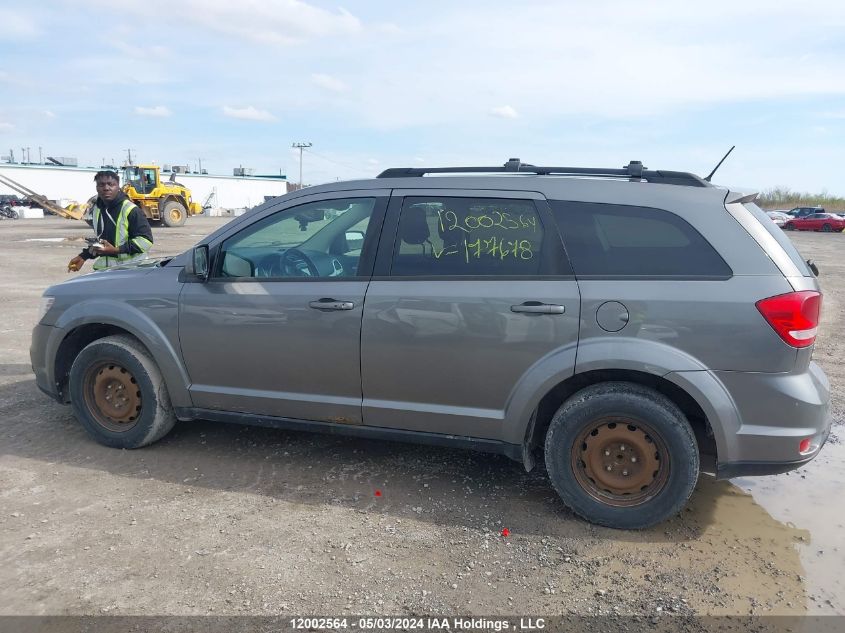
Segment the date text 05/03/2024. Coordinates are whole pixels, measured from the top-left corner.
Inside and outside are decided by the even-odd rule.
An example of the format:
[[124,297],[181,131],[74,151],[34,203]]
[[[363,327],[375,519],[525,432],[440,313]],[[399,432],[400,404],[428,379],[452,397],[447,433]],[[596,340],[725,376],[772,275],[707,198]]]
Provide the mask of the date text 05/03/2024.
[[545,629],[546,623],[543,618],[521,617],[514,620],[503,618],[490,619],[478,617],[360,617],[356,618],[342,617],[293,617],[289,620],[292,630],[331,630],[356,629],[362,631],[380,631],[393,630],[410,631],[414,630],[425,631],[471,631],[475,633],[498,632],[511,630],[518,631],[535,631]]

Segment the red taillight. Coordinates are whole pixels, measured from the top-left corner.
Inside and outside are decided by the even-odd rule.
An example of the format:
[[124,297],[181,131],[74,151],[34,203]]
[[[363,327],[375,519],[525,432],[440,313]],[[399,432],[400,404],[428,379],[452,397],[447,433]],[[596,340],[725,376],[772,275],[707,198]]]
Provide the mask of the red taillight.
[[805,454],[811,451],[812,446],[811,445],[811,438],[806,438],[801,440],[799,444],[799,454]]
[[818,329],[822,294],[816,291],[801,291],[776,296],[758,301],[756,306],[762,315],[770,325],[787,344],[799,348],[808,347],[814,343]]

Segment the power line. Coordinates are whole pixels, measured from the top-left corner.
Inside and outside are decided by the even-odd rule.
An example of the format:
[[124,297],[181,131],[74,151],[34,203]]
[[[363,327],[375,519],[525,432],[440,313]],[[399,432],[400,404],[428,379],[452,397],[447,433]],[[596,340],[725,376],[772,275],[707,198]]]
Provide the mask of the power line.
[[371,174],[372,172],[355,166],[332,159],[317,153],[312,150],[308,150],[308,153],[327,161],[349,169],[351,169],[362,173]]

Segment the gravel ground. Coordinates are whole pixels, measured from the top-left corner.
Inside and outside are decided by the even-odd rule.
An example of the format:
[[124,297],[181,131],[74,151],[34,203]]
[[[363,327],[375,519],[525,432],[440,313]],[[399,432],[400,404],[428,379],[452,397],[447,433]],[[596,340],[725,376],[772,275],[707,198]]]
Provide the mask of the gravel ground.
[[[842,328],[845,285],[841,256],[845,235],[799,234],[793,236],[802,252],[820,264],[825,297],[824,321],[815,356],[827,372],[834,389],[835,436],[817,460],[797,473],[731,483],[702,478],[688,508],[678,517],[650,531],[622,532],[588,525],[561,505],[541,469],[527,475],[520,465],[500,457],[461,451],[210,423],[182,423],[162,442],[139,451],[117,451],[92,442],[66,408],[43,396],[35,386],[28,359],[30,333],[42,289],[67,277],[64,268],[88,232],[82,223],[47,219],[0,222],[0,295],[3,299],[0,349],[0,615],[187,615],[418,614],[509,615],[513,614],[643,616],[844,614],[842,506],[825,502],[842,491],[844,450],[838,439],[845,414]],[[192,218],[182,229],[156,229],[157,254],[177,253],[224,222],[221,218]]]

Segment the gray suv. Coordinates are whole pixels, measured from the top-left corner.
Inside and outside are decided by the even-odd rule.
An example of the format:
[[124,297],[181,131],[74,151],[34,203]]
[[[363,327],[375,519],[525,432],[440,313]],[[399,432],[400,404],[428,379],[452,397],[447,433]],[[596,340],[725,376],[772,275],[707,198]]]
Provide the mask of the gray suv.
[[814,459],[829,434],[829,383],[812,358],[822,296],[813,272],[786,237],[754,203],[755,195],[728,191],[689,173],[646,170],[634,161],[623,169],[536,167],[512,159],[502,167],[388,169],[377,178],[311,187],[277,198],[233,220],[178,257],[81,276],[46,290],[30,354],[39,387],[61,403],[70,403],[78,420],[97,441],[116,448],[139,448],[164,437],[178,420],[200,419],[467,448],[503,454],[531,469],[541,459],[564,504],[589,521],[618,528],[643,528],[667,519],[684,507],[702,470],[721,478],[786,472]]

